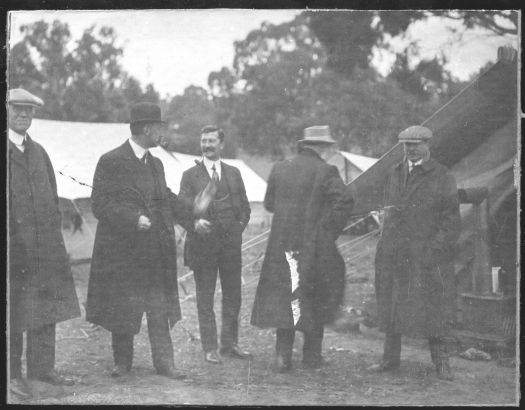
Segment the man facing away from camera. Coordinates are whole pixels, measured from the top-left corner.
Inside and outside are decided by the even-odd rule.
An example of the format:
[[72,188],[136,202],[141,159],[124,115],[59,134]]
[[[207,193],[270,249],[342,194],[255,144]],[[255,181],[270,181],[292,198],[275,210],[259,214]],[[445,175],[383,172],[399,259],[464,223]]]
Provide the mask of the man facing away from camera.
[[430,129],[420,126],[412,126],[399,133],[399,141],[404,144],[405,159],[390,170],[385,187],[384,206],[384,219],[381,237],[378,243],[375,264],[375,281],[380,329],[385,332],[385,338],[383,359],[375,368],[380,371],[393,371],[400,367],[401,341],[402,335],[428,338],[431,358],[436,368],[438,379],[452,380],[453,376],[450,368],[446,342],[449,326],[453,319],[455,300],[455,282],[453,260],[453,251],[460,232],[460,218],[458,197],[455,179],[448,169],[430,157],[429,144],[432,134]]
[[322,344],[325,324],[332,322],[343,295],[345,280],[345,264],[334,243],[344,227],[353,207],[353,199],[344,189],[344,184],[336,167],[326,163],[335,152],[337,142],[331,138],[329,126],[317,126],[304,129],[304,138],[298,142],[298,154],[293,158],[275,164],[269,177],[264,202],[265,208],[273,214],[271,231],[256,293],[251,320],[252,325],[264,328],[276,328],[276,348],[273,366],[275,372],[291,371],[293,346],[296,329],[304,333],[303,355],[302,360],[304,368],[316,369],[323,365]]
[[[205,361],[212,364],[221,364],[221,357],[226,356],[246,360],[251,358],[251,354],[241,349],[238,344],[238,325],[241,302],[241,256],[242,234],[248,223],[251,212],[240,170],[221,161],[221,152],[224,147],[224,132],[216,126],[206,126],[201,131],[201,147],[203,159],[194,166],[183,173],[179,197],[194,210],[194,230],[188,232],[185,244],[185,264],[193,270],[196,287],[196,298],[201,339]],[[219,356],[216,352],[218,348],[216,322],[213,309],[217,275],[220,279],[222,294],[222,324]]]
[[10,392],[22,398],[31,398],[31,390],[22,377],[23,332],[26,332],[26,351],[27,377],[55,385],[73,385],[75,381],[55,372],[55,337],[56,323],[80,316],[80,310],[68,258],[61,231],[61,215],[59,210],[56,180],[51,160],[43,147],[26,134],[31,125],[35,109],[43,105],[43,100],[21,88],[9,90],[8,100],[9,174],[9,256],[8,285]]
[[184,379],[185,375],[175,368],[170,328],[181,318],[177,281],[177,265],[174,223],[179,223],[187,229],[192,229],[185,222],[189,217],[180,200],[167,188],[162,162],[150,153],[149,149],[159,144],[164,124],[159,106],[151,103],[137,103],[131,107],[130,120],[131,137],[120,146],[105,154],[100,158],[95,171],[92,195],[92,211],[98,221],[88,288],[86,308],[86,319],[111,331],[114,365],[111,375],[116,378],[126,375],[132,368],[134,335],[139,332],[144,311],[146,314],[153,364],[158,374],[173,379]]

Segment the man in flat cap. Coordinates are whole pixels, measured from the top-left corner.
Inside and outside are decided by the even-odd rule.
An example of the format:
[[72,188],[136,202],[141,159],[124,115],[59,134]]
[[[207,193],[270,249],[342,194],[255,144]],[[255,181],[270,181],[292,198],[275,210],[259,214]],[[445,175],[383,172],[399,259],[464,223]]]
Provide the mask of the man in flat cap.
[[23,332],[26,332],[27,377],[56,385],[73,385],[73,380],[54,371],[55,362],[55,329],[56,323],[80,316],[78,301],[61,230],[61,217],[58,206],[57,187],[53,167],[48,155],[42,146],[33,140],[27,133],[36,109],[43,105],[43,100],[21,88],[9,90],[8,101],[9,175],[9,268],[8,277],[10,391],[25,399],[31,395],[29,387],[22,378],[21,362],[23,346]]
[[159,144],[164,123],[159,105],[149,103],[137,103],[131,107],[130,120],[131,137],[120,146],[101,156],[95,171],[92,195],[92,211],[98,221],[90,274],[86,307],[86,320],[103,327],[111,332],[114,364],[111,374],[114,378],[124,376],[132,369],[134,335],[139,332],[144,311],[146,314],[153,364],[158,374],[173,379],[181,379],[186,376],[175,368],[170,328],[181,318],[177,281],[177,262],[174,223],[182,224],[187,229],[192,229],[184,224],[188,216],[182,204],[166,185],[163,163],[149,153],[149,149]]
[[270,174],[264,201],[265,208],[273,214],[271,231],[254,302],[251,320],[252,325],[264,328],[276,328],[276,349],[273,364],[274,371],[281,372],[291,371],[293,345],[296,330],[302,331],[304,335],[302,363],[305,368],[316,369],[322,365],[322,342],[325,324],[332,322],[344,291],[345,264],[334,243],[344,227],[353,207],[353,199],[344,189],[344,184],[336,167],[326,163],[335,151],[336,141],[332,139],[328,125],[305,128],[303,139],[298,141],[298,153],[294,158],[276,163]]
[[376,368],[381,371],[395,370],[400,367],[401,336],[420,336],[428,339],[432,361],[440,379],[452,380],[453,376],[449,364],[446,341],[449,326],[452,320],[455,295],[453,257],[453,251],[460,232],[460,217],[456,183],[454,178],[447,168],[430,158],[429,143],[432,133],[427,127],[413,126],[399,133],[399,141],[404,144],[405,158],[389,172],[385,187],[384,206],[384,219],[381,237],[377,245],[375,282],[380,324],[380,329],[386,333],[383,360]]

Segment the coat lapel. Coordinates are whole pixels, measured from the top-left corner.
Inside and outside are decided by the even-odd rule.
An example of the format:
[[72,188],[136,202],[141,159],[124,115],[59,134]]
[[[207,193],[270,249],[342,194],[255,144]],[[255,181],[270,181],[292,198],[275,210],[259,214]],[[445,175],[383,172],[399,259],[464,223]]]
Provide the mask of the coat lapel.
[[413,180],[411,184],[406,188],[408,189],[405,194],[407,198],[411,196],[414,192],[425,180],[424,175],[435,167],[435,163],[430,159],[429,159],[420,166],[421,169],[419,171],[416,175],[413,175]]
[[131,184],[138,188],[137,185],[137,176],[141,175],[144,171],[143,168],[143,164],[136,156],[128,140],[126,140],[122,146],[120,152],[123,158],[127,160],[127,165],[129,168],[129,172]]
[[21,152],[11,140],[9,140],[9,144],[10,158],[14,163],[16,163],[21,166],[24,170],[28,171],[27,167],[27,163],[25,158],[24,153]]
[[202,160],[196,165],[198,172],[197,171],[198,185],[198,190],[199,192],[203,190],[207,185],[211,179]]
[[39,166],[39,159],[37,158],[36,147],[36,146],[32,139],[27,134],[26,139],[25,149],[28,152],[23,155],[27,155],[28,163],[28,172],[31,174],[36,171],[40,169]]
[[222,172],[221,179],[224,178],[224,182],[225,181],[228,188],[228,192],[232,193],[231,187],[232,187],[234,183],[233,179],[233,175],[228,168],[228,166],[224,164],[225,163],[221,161],[221,170]]

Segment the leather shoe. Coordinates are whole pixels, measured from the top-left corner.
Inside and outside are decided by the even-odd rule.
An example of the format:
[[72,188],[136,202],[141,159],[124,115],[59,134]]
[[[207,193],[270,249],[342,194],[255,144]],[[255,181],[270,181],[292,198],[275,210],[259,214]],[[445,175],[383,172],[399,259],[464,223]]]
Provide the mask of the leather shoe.
[[393,371],[399,369],[400,365],[400,363],[387,360],[383,360],[383,361],[377,364],[371,365],[373,366],[368,367],[368,370],[376,371],[378,372],[389,371]]
[[286,359],[280,355],[276,355],[273,362],[272,366],[272,370],[277,373],[286,373],[291,371],[292,370],[292,366],[291,359]]
[[318,369],[324,366],[329,366],[331,363],[322,357],[321,359],[303,359],[302,363],[303,367],[303,368],[310,369]]
[[74,380],[59,374],[56,370],[52,370],[47,373],[40,375],[34,377],[34,379],[47,383],[54,385],[71,386],[75,384]]
[[185,374],[178,370],[173,367],[168,367],[170,368],[159,370],[157,370],[157,374],[158,374],[165,377],[176,380],[182,380],[186,378],[186,374]]
[[442,361],[436,365],[437,377],[442,380],[451,381],[455,380],[454,379],[453,375],[450,368],[448,361]]
[[237,358],[245,360],[249,360],[253,357],[251,353],[241,350],[238,345],[235,344],[228,348],[221,348],[220,351],[221,356],[228,356]]
[[32,397],[31,391],[29,387],[22,378],[14,378],[10,380],[9,388],[10,392],[15,394],[16,395],[20,398],[24,399],[28,399]]
[[217,354],[217,352],[215,351],[207,351],[209,352],[205,352],[205,361],[206,361],[213,364],[221,364],[222,362]]
[[128,373],[129,373],[130,369],[129,367],[119,364],[118,364],[114,366],[111,372],[111,376],[114,377],[121,377]]

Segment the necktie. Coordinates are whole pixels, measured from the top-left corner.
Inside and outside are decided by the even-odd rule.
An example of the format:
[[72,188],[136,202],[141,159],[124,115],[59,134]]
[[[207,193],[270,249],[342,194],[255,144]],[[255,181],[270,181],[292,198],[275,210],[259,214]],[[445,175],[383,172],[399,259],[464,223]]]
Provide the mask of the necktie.
[[25,137],[21,145],[22,152],[27,162],[29,162],[29,147],[27,143],[27,139]]
[[219,176],[216,170],[215,165],[214,163],[211,168],[212,170],[212,180],[216,183],[220,182],[219,181]]
[[147,164],[149,161],[149,151],[146,151],[142,158],[141,157],[141,162],[144,162],[142,163]]

